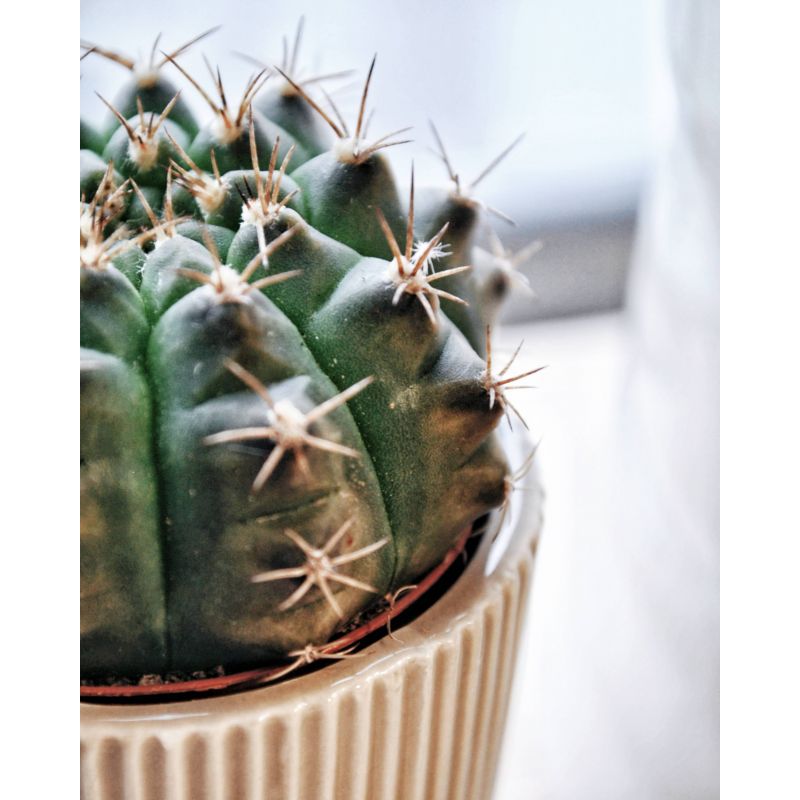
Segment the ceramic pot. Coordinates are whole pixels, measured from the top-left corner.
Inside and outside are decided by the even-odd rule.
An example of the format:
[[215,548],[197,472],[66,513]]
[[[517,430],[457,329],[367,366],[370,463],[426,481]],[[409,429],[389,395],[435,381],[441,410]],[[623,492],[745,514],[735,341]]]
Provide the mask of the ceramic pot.
[[[466,568],[447,592],[406,625],[379,639],[354,657],[328,662],[321,669],[276,683],[222,696],[142,704],[125,701],[81,703],[81,795],[84,800],[436,800],[486,800],[491,794],[541,522],[541,491],[534,471],[524,478],[503,514],[495,514]],[[531,445],[523,439],[508,442],[511,465],[522,463]]]

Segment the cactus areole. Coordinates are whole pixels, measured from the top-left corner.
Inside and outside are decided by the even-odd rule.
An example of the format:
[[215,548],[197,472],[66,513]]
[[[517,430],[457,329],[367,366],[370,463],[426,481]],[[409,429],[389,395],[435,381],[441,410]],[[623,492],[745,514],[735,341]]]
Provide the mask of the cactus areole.
[[[367,138],[366,83],[352,132],[337,112],[324,108],[297,74],[295,53],[274,71],[254,74],[239,101],[230,103],[218,69],[212,90],[201,85],[180,63],[183,48],[163,54],[156,45],[146,69],[113,52],[87,43],[86,50],[129,68],[133,78],[108,105],[111,113],[104,129],[81,124],[81,668],[85,684],[147,681],[169,674],[227,674],[315,654],[405,587],[417,585],[451,557],[476,519],[504,503],[511,484],[506,459],[493,433],[510,406],[502,391],[515,377],[495,376],[484,358],[488,329],[480,308],[481,283],[468,265],[447,259],[468,256],[478,214],[445,190],[414,206],[413,171],[409,204],[403,203],[382,148],[401,143],[395,136]],[[206,125],[196,121],[180,93],[198,90],[213,112]]]

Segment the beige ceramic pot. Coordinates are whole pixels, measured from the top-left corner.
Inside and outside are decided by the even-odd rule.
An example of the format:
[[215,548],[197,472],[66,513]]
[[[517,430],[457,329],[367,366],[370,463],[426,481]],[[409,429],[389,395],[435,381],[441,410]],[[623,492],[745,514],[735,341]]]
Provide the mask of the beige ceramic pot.
[[[532,473],[512,496],[506,513],[493,521],[468,566],[447,592],[409,623],[370,645],[356,658],[332,661],[316,671],[278,683],[223,696],[144,704],[123,701],[81,704],[81,795],[84,800],[450,800],[485,800],[491,793],[541,521],[541,492]],[[510,442],[512,464],[522,462],[527,442]]]

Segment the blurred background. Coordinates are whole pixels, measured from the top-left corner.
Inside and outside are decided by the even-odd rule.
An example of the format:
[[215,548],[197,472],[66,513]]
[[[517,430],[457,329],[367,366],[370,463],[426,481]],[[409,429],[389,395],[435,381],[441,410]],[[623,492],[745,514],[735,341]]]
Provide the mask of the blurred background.
[[[158,33],[167,52],[215,24],[224,26],[185,55],[180,62],[207,86],[202,54],[221,66],[228,94],[236,98],[254,67],[234,50],[270,64],[280,63],[283,37],[293,40],[301,15],[306,22],[299,62],[310,72],[355,69],[351,77],[327,84],[346,118],[353,119],[369,61],[379,53],[370,95],[373,135],[413,125],[413,143],[387,151],[403,187],[414,159],[418,184],[448,181],[427,120],[436,123],[456,173],[471,181],[523,131],[526,136],[476,188],[476,197],[514,219],[516,227],[488,214],[486,221],[512,252],[538,239],[544,247],[520,266],[536,293],[518,292],[507,307],[497,343],[511,352],[524,339],[520,370],[548,363],[537,384],[517,404],[541,444],[537,456],[547,493],[546,522],[496,790],[496,800],[699,800],[719,795],[719,571],[719,9],[717,0],[526,0],[482,3],[453,0],[372,3],[311,0],[282,5],[246,0],[227,3],[82,0],[82,38],[145,61]],[[81,62],[82,115],[97,122],[106,114],[94,91],[111,98],[126,75],[122,67],[92,55]],[[208,115],[198,94],[188,86],[183,95],[201,115]]]

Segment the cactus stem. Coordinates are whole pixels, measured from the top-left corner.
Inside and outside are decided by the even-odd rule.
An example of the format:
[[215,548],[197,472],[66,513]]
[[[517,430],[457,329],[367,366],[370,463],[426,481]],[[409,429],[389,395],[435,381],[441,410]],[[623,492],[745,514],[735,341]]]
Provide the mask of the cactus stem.
[[370,555],[385,546],[389,540],[385,538],[357,550],[335,556],[330,555],[344,536],[352,526],[355,519],[351,517],[343,523],[322,548],[313,547],[302,536],[292,529],[286,529],[283,534],[296,545],[305,557],[305,563],[295,567],[272,570],[252,576],[251,582],[257,583],[296,578],[305,578],[300,585],[278,608],[282,611],[288,610],[303,598],[315,584],[319,588],[328,603],[340,619],[344,616],[328,582],[332,581],[377,594],[378,590],[372,586],[338,571],[339,567]]
[[320,418],[330,413],[367,387],[373,381],[372,377],[365,378],[304,414],[289,400],[274,401],[264,384],[254,375],[233,360],[227,358],[224,366],[260,397],[267,405],[267,419],[270,424],[265,427],[253,427],[223,431],[205,437],[203,442],[207,445],[256,440],[271,440],[275,446],[259,471],[252,486],[252,493],[259,493],[287,451],[292,452],[299,467],[306,478],[310,478],[310,471],[304,451],[305,446],[353,458],[361,457],[358,451],[335,442],[310,434],[307,429]]

